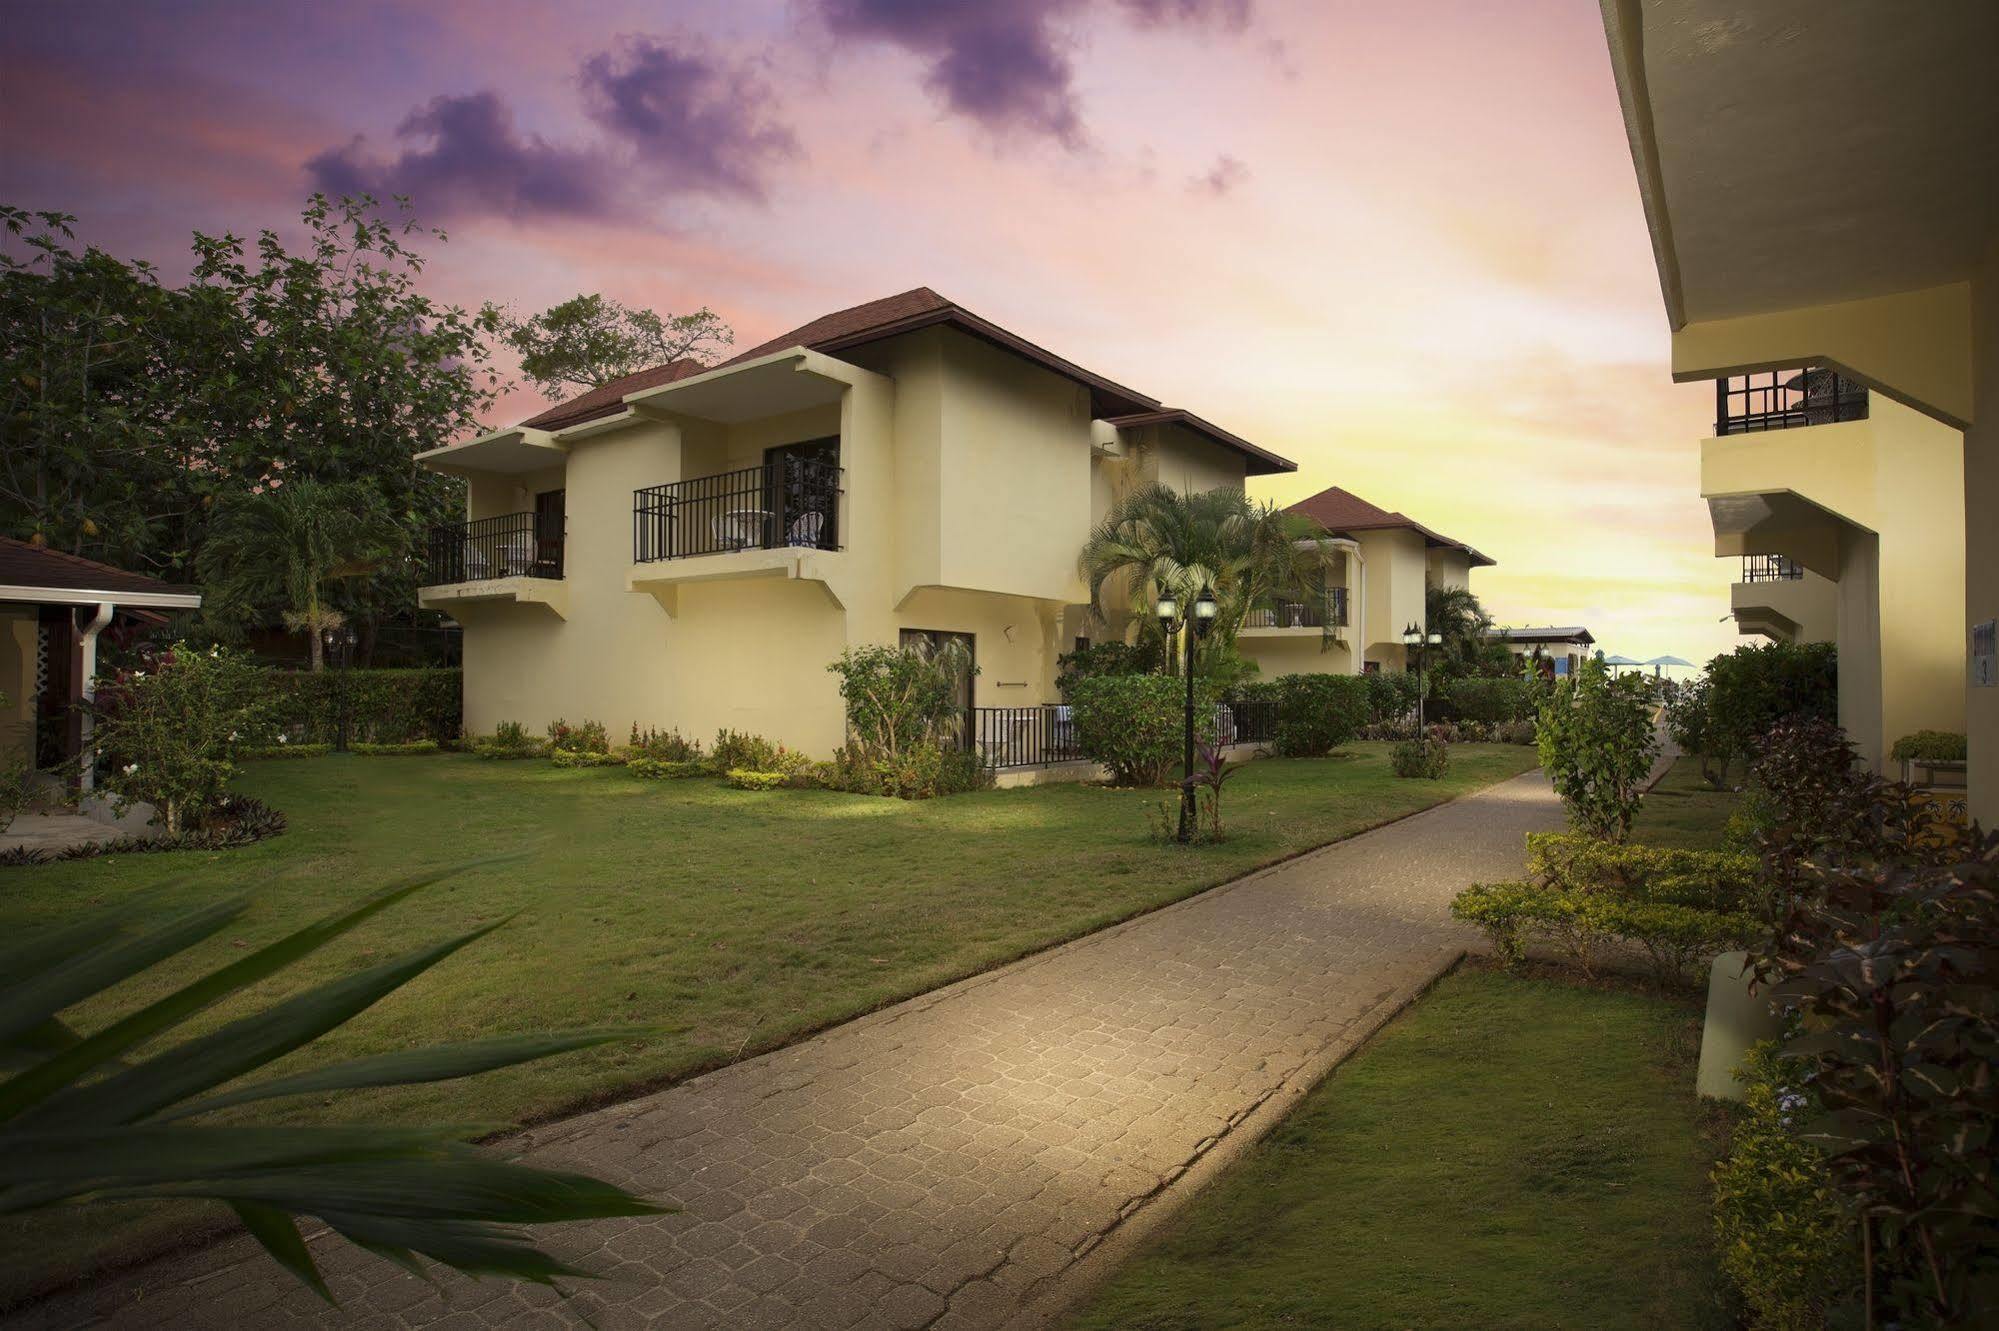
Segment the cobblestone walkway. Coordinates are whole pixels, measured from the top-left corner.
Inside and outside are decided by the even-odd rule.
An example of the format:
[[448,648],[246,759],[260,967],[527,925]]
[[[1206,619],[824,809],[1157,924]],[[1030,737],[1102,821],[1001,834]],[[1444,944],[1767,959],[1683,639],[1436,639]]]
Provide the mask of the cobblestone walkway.
[[676,1215],[572,1227],[553,1246],[608,1279],[582,1283],[568,1307],[544,1290],[446,1277],[440,1290],[326,1236],[313,1244],[343,1305],[332,1311],[238,1240],[28,1311],[23,1324],[62,1327],[104,1318],[119,1326],[254,1327],[294,1325],[461,1328],[566,1326],[698,1328],[964,1328],[1042,1324],[1113,1255],[1096,1248],[1151,1223],[1456,956],[1467,939],[1447,918],[1446,902],[1465,883],[1519,872],[1523,833],[1559,825],[1560,809],[1539,773],[1530,773],[1154,913],[658,1094],[528,1133],[527,1152],[541,1163],[585,1169],[684,1208]]

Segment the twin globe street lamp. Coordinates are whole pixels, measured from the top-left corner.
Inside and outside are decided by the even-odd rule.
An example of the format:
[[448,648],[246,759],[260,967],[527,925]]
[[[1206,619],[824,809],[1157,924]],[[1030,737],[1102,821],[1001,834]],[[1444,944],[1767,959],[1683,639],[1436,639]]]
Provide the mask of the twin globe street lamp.
[[[1185,697],[1184,769],[1177,839],[1182,843],[1190,843],[1195,820],[1194,766],[1195,650],[1197,640],[1205,638],[1212,627],[1218,607],[1210,588],[1204,586],[1192,607],[1190,623],[1191,631],[1186,634],[1185,661],[1186,692]],[[1170,637],[1179,614],[1178,599],[1169,591],[1162,591],[1157,600],[1155,610],[1163,631]]]
[[1424,669],[1428,646],[1441,645],[1443,635],[1436,633],[1425,633],[1422,627],[1412,622],[1405,629],[1402,635],[1405,648],[1417,654],[1418,692],[1417,709],[1419,738],[1424,727]]

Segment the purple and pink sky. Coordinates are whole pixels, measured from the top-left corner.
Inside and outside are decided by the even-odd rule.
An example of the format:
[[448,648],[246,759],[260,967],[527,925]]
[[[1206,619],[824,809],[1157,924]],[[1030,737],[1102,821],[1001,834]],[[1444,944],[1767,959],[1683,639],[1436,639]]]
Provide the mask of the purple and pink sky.
[[[450,236],[425,273],[433,295],[532,311],[585,290],[670,312],[712,305],[749,345],[827,311],[922,284],[1101,373],[1205,416],[1300,462],[1296,475],[1253,481],[1253,493],[1285,503],[1335,483],[1476,545],[1500,561],[1474,583],[1501,623],[1586,623],[1611,653],[1705,657],[1737,641],[1725,614],[1733,563],[1715,559],[1696,475],[1711,391],[1669,383],[1667,332],[1595,3],[1562,0],[712,0],[535,4],[506,0],[347,0],[339,4],[75,0],[15,10],[0,41],[0,201],[79,214],[81,238],[180,272],[190,231],[285,229],[312,188],[403,193]],[[503,424],[539,402],[518,389],[493,414]]]

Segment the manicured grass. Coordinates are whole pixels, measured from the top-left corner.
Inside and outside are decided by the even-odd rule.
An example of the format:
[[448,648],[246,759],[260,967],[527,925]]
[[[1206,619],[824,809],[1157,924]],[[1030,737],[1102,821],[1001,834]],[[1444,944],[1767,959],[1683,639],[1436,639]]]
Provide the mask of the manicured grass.
[[[1258,760],[1226,787],[1227,842],[1187,851],[1149,841],[1147,812],[1170,795],[1074,785],[998,791],[917,804],[824,792],[743,793],[711,780],[643,781],[617,768],[561,771],[542,761],[494,762],[457,755],[253,763],[241,787],[289,814],[289,833],[245,850],[119,857],[5,871],[0,926],[13,934],[59,923],[94,905],[137,902],[156,917],[246,891],[254,907],[221,937],[117,990],[118,1011],[410,873],[515,851],[522,859],[475,868],[419,894],[257,991],[266,1000],[500,918],[511,922],[280,1066],[290,1069],[400,1047],[502,1033],[624,1023],[657,1029],[645,1038],[460,1082],[263,1107],[265,1116],[497,1123],[544,1118],[735,1059],[1181,897],[1263,864],[1532,768],[1531,747],[1460,745],[1442,782],[1394,779],[1382,744],[1361,744],[1330,760]],[[158,1218],[105,1211],[0,1227],[0,1300],[159,1231]],[[202,1030],[242,1011],[228,1006],[203,1018]],[[88,1026],[112,1007],[78,1013]]]
[[1695,1328],[1729,1326],[1715,1291],[1705,1176],[1718,1146],[1693,1092],[1698,1031],[1693,1010],[1669,999],[1470,969],[1451,976],[1305,1099],[1283,1124],[1118,1274],[1073,1324],[1077,1328],[1147,1331],[1272,1328]]
[[[1656,788],[1647,796],[1632,829],[1633,842],[1690,849],[1717,849],[1722,846],[1723,830],[1742,797],[1735,789],[1715,790],[1702,779],[1698,760],[1690,755],[1678,758]],[[1730,773],[1730,786],[1740,783],[1740,769]]]

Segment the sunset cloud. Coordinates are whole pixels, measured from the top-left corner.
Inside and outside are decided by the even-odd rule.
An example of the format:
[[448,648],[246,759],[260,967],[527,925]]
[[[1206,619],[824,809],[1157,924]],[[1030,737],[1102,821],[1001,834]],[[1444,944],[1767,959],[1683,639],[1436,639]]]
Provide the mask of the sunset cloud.
[[588,116],[608,133],[625,143],[666,189],[764,199],[769,170],[799,152],[796,139],[788,128],[767,120],[763,109],[771,104],[770,89],[747,68],[729,66],[696,49],[640,36],[623,39],[615,50],[598,53],[584,62],[580,75]]

